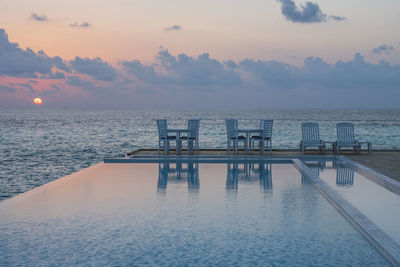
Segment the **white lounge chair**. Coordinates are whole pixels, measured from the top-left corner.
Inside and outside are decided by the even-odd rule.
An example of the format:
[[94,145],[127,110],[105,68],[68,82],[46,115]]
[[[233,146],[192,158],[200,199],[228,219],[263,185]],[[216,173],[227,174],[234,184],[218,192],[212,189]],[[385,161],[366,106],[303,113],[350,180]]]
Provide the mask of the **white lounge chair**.
[[361,150],[361,146],[359,142],[355,139],[354,134],[354,125],[351,123],[343,122],[337,124],[337,141],[335,141],[334,146],[336,150],[336,153],[340,153],[340,148],[345,147],[352,147],[354,152],[360,152]]
[[260,129],[262,129],[262,134],[259,136],[252,136],[250,142],[250,146],[252,151],[254,150],[255,142],[258,141],[260,145],[260,152],[265,153],[266,148],[268,151],[268,148],[271,154],[272,152],[272,134],[273,120],[269,119],[262,119],[264,120],[260,120]]
[[238,154],[238,146],[240,141],[244,141],[244,148],[248,147],[247,146],[247,138],[244,136],[239,136],[238,133],[238,121],[235,119],[226,119],[227,139],[227,152],[230,152],[231,148],[231,141],[233,144],[233,148],[236,155]]
[[176,136],[168,136],[167,131],[167,120],[165,119],[157,119],[157,125],[158,129],[159,139],[158,153],[160,154],[160,151],[162,147],[165,154],[168,154],[169,150],[169,146],[171,141],[175,141],[175,145],[177,145],[177,140]]
[[199,133],[200,119],[191,119],[189,120],[188,121],[188,134],[189,135],[180,137],[180,142],[185,141],[187,142],[187,150],[188,154],[193,151],[193,147],[196,152],[199,152],[199,138],[198,140]]
[[319,124],[317,123],[308,122],[302,124],[302,139],[300,142],[299,148],[302,153],[304,153],[305,152],[307,147],[318,147],[319,151],[325,152],[325,143],[324,141],[320,139],[319,130]]

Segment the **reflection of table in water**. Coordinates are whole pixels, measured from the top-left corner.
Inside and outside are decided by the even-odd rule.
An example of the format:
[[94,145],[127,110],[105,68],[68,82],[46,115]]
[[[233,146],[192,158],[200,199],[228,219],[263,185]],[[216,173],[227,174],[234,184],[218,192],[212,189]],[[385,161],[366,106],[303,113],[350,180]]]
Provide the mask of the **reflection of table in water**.
[[[159,164],[159,172],[157,188],[166,190],[168,181],[173,182],[179,182],[177,183],[183,182],[187,179],[189,190],[197,190],[199,187],[199,172],[198,163],[189,162],[187,163],[178,163],[164,162]],[[175,168],[172,166],[175,165]],[[186,165],[186,168],[183,167]]]
[[227,163],[227,173],[226,188],[228,191],[233,190],[237,190],[238,188],[239,181],[243,183],[255,182],[259,180],[260,186],[264,189],[272,189],[272,182],[271,163],[267,162],[260,162],[256,163]]

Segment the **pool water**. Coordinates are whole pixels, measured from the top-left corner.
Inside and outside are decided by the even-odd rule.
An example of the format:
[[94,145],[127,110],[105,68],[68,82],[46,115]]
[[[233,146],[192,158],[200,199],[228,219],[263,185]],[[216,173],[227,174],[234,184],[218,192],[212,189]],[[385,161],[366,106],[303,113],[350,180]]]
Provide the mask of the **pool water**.
[[400,243],[400,231],[398,225],[400,218],[400,195],[385,188],[379,185],[361,173],[357,172],[354,168],[344,163],[333,161],[321,161],[318,163],[308,163],[308,166],[324,181],[333,189],[362,213],[397,242]]
[[386,266],[390,263],[356,230],[331,205],[298,171],[292,164],[190,164],[159,163],[138,164],[107,164],[101,163],[0,203],[0,265],[38,266],[43,265],[119,265],[255,265],[270,266],[283,265],[294,266],[317,265]]

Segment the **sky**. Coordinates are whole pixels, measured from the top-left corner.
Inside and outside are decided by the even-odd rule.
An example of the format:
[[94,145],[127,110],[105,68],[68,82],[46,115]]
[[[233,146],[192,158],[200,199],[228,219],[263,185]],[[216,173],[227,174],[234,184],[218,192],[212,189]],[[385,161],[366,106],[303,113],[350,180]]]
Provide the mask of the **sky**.
[[33,103],[34,97],[42,97],[43,103],[39,108],[92,108],[115,109],[170,108],[222,109],[277,108],[400,108],[400,9],[400,0],[324,0],[308,1],[286,0],[205,0],[201,1],[181,0],[141,0],[88,1],[67,0],[0,0],[0,108],[36,108]]

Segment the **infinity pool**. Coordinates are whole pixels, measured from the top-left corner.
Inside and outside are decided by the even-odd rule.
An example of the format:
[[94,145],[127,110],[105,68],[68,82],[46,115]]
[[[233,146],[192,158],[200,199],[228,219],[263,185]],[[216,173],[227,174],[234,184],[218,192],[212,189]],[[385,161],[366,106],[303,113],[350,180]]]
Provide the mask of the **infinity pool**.
[[109,164],[101,163],[0,203],[0,265],[38,266],[43,265],[93,265],[97,266],[108,265],[260,265],[265,266],[286,265],[290,266],[320,265],[385,266],[391,264],[356,230],[337,211],[292,164],[226,163],[222,164],[192,163],[145,163]]

